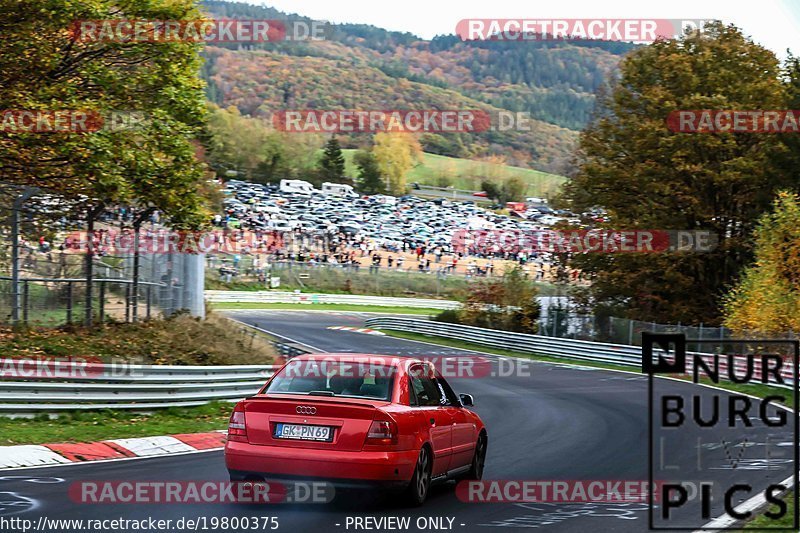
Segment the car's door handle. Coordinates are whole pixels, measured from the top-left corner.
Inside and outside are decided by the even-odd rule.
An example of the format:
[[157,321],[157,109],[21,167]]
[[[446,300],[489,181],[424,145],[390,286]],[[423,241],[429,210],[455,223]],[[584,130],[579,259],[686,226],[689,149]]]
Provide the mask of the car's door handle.
[[430,424],[433,426],[435,426],[436,422],[435,424],[435,419],[433,418],[430,419]]

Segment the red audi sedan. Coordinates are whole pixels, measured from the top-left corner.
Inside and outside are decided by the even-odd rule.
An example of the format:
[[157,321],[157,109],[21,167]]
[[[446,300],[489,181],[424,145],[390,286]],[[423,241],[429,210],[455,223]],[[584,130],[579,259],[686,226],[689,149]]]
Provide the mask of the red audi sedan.
[[430,362],[402,356],[339,354],[312,354],[294,358],[277,371],[257,395],[237,403],[231,416],[225,452],[226,465],[232,481],[281,480],[311,479],[328,481],[337,486],[358,487],[378,485],[405,491],[411,504],[420,505],[425,501],[432,483],[452,479],[482,479],[488,440],[487,431],[479,416],[467,408],[474,404],[469,394],[457,395]]

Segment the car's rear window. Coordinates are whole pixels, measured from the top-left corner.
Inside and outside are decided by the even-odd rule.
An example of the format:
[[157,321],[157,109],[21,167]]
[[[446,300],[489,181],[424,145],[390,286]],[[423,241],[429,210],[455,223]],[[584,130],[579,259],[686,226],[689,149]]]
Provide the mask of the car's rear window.
[[344,397],[357,397],[390,401],[395,381],[396,367],[387,365],[338,361],[299,360],[290,362],[273,378],[263,392],[283,394],[302,394]]

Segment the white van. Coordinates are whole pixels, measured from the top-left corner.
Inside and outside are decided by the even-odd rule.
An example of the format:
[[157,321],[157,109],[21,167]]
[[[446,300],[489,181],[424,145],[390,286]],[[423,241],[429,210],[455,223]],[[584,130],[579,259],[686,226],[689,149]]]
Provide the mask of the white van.
[[280,209],[275,205],[268,203],[260,202],[253,205],[253,211],[260,213],[266,213],[275,214],[280,213]]
[[342,196],[348,198],[357,198],[358,194],[354,190],[352,186],[345,184],[335,183],[331,183],[327,182],[322,184],[322,193],[327,195]]
[[392,196],[386,195],[377,194],[370,197],[376,201],[381,204],[392,206],[397,205],[397,198]]
[[306,194],[309,195],[313,194],[315,190],[311,183],[301,180],[294,180],[282,179],[279,186],[279,190],[284,193]]
[[529,197],[527,198],[526,199],[526,204],[531,205],[547,205],[548,203],[547,199],[545,198],[533,197]]

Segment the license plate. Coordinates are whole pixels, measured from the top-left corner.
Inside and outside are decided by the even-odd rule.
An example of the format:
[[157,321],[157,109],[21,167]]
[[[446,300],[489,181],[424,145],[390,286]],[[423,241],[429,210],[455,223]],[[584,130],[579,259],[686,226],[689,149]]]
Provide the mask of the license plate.
[[322,441],[332,442],[333,431],[331,427],[325,426],[302,425],[278,423],[276,426],[275,435],[276,438],[301,440]]

